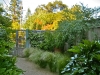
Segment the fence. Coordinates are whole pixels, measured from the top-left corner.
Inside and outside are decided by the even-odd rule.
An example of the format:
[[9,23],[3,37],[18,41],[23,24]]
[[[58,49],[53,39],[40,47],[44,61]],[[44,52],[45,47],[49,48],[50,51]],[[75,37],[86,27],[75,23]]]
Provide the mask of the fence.
[[[30,30],[16,30],[15,35],[16,33],[16,37],[15,41],[16,39],[15,43],[16,43],[14,50],[14,55],[18,56],[22,56],[23,49],[25,48],[29,48],[30,46],[30,40],[26,38],[30,37],[29,36],[29,32]],[[100,27],[95,27],[97,28],[91,28],[89,31],[87,35],[88,35],[88,39],[91,41],[95,39],[95,40],[99,40],[100,42]],[[33,34],[34,36],[34,33],[37,33],[40,32],[38,33],[45,32],[44,30],[31,30]],[[41,34],[40,33],[40,35],[41,35]],[[66,47],[66,46],[65,45],[65,47]]]
[[15,40],[15,45],[13,53],[13,55],[20,56],[22,56],[23,49],[25,48],[29,48],[29,40],[27,40],[28,36],[28,30],[16,30],[15,34],[15,38],[14,42]]
[[23,51],[26,47],[27,48],[31,47],[30,42],[29,38],[28,40],[29,34],[29,32],[32,31],[32,32],[34,36],[34,33],[40,32],[38,33],[43,32],[45,31],[42,30],[16,30],[15,35],[15,47],[13,48],[14,50],[13,51],[13,55],[19,56],[23,56]]
[[91,41],[95,40],[100,41],[100,26],[93,28],[91,28],[88,32],[88,39]]

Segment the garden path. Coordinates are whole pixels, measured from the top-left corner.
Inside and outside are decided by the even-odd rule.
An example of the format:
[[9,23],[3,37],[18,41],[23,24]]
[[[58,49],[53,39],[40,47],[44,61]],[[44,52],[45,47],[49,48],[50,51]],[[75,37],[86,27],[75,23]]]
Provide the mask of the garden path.
[[43,69],[41,68],[37,65],[29,61],[25,58],[19,58],[18,56],[16,64],[17,66],[18,67],[23,70],[25,71],[23,75],[58,75],[55,73],[50,72],[48,69]]

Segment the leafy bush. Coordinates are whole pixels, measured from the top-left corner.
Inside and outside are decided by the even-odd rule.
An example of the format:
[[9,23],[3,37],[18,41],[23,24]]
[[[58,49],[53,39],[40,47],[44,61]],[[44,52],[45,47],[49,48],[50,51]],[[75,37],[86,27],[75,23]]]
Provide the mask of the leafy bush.
[[25,48],[23,51],[23,56],[25,57],[29,57],[32,53],[37,52],[38,48]]
[[54,43],[55,45],[54,40],[54,35],[52,31],[45,31],[44,35],[44,39],[40,45],[39,44],[39,48],[43,50],[52,52],[54,49],[54,45],[55,47]]
[[16,58],[9,55],[0,55],[0,75],[18,75],[22,74],[22,70],[15,66],[16,60]]
[[30,53],[29,52],[29,48],[25,48],[23,51],[23,56],[25,57],[29,57]]
[[[90,39],[88,36],[89,35],[90,37],[90,33],[87,33],[90,31],[92,34],[92,32],[94,33],[95,31],[90,30],[93,29],[91,28],[95,29],[93,28],[100,26],[99,23],[100,23],[99,19],[100,19],[98,16],[97,14],[99,13],[98,11],[100,11],[100,7],[94,8],[89,8],[82,3],[80,4],[82,5],[75,5],[75,6],[74,10],[75,8],[77,10],[74,11],[63,11],[66,13],[71,13],[65,17],[67,18],[69,16],[73,15],[72,17],[73,19],[70,18],[63,21],[60,21],[58,25],[59,25],[57,29],[57,31],[64,31],[63,34],[64,32],[63,37],[67,38],[66,39],[67,44],[68,42],[70,49],[71,47],[72,46],[77,45],[79,43],[83,40],[86,39]],[[98,33],[97,35],[97,31],[95,36],[93,33],[91,37],[92,37],[93,40],[94,39],[99,38]],[[73,10],[73,6],[71,9],[72,10]],[[92,16],[95,15],[96,15],[96,17]],[[98,13],[96,14],[94,13]],[[77,9],[76,8],[79,8]]]
[[41,68],[46,68],[47,64],[47,62],[43,60],[39,60],[39,62],[38,63]]
[[89,42],[91,41],[84,40],[84,42],[79,44],[78,46],[73,46],[72,49],[67,50],[76,54],[72,57],[71,58],[70,62],[67,64],[61,73],[65,75],[100,75],[100,42],[95,41],[93,42]]
[[40,58],[40,59],[48,62],[48,63],[53,61],[53,60],[55,56],[53,53],[49,52],[45,51],[47,52],[43,52]]
[[56,56],[56,60],[57,70],[59,74],[60,75],[61,75],[61,72],[66,65],[69,61],[70,60],[69,56],[64,55],[60,54],[57,54]]
[[53,41],[54,43],[53,36],[53,35],[51,31],[40,32],[36,31],[37,32],[34,31],[29,33],[29,38],[28,38],[30,41],[31,47],[35,47],[39,48],[43,50],[46,50],[53,51],[54,47],[53,49],[54,44]]
[[38,64],[40,59],[41,55],[43,52],[42,50],[33,49],[31,50],[35,50],[30,54],[29,58],[30,60]]
[[55,48],[59,49],[60,50],[62,51],[59,51],[63,53],[64,51],[64,46],[67,38],[65,36],[64,31],[58,31],[60,30],[54,32],[54,42]]
[[14,45],[9,37],[10,30],[5,28],[6,27],[1,27],[0,30],[0,75],[19,75],[23,73],[24,72],[15,65],[16,61],[16,58],[10,55],[9,54],[9,53],[11,50],[13,46]]
[[28,38],[30,41],[31,47],[39,47],[39,46],[43,40],[44,38],[44,34],[40,32],[36,31],[30,31],[29,33],[29,37]]
[[48,51],[44,52],[43,52],[40,58],[42,61],[46,61],[51,71],[55,71],[53,69],[54,65],[53,65],[55,58],[55,54],[50,52],[46,52]]
[[65,40],[66,39],[63,33],[63,31],[46,31],[44,32],[40,31],[42,32],[35,31],[37,32],[33,31],[33,34],[31,31],[29,34],[29,38],[28,38],[30,41],[31,47],[36,47],[46,51],[54,52],[54,49],[57,48],[63,51],[60,52],[64,52],[64,48]]

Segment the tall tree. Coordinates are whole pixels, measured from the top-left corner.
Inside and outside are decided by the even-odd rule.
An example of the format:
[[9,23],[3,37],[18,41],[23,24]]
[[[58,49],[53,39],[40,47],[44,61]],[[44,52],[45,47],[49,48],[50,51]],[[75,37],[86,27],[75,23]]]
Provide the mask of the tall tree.
[[99,18],[94,17],[95,13],[96,11],[97,13],[97,9],[100,11],[100,8],[95,8],[96,9],[85,7],[87,6],[79,5],[73,5],[75,6],[71,6],[73,7],[68,10],[70,11],[66,11],[65,17],[66,15],[66,20],[59,23],[59,28],[56,30],[61,30],[65,31],[64,34],[65,39],[66,37],[66,42],[69,43],[70,46],[75,45],[80,42],[84,39],[87,39],[88,38],[87,34],[91,27],[92,28],[93,28],[97,26],[100,26],[99,23],[100,23]]
[[20,0],[11,0],[10,3],[10,7],[9,8],[11,16],[11,18],[13,22],[13,25],[16,21],[16,23],[21,24],[22,20],[22,12],[23,14],[22,8],[23,10],[22,1]]
[[57,12],[62,10],[68,7],[66,5],[65,3],[64,5],[62,1],[58,1],[56,0],[52,3],[53,2],[50,2],[46,5],[43,4],[38,6],[36,9],[36,11],[42,9],[42,10],[46,10],[48,12]]
[[4,9],[2,4],[0,4],[0,27],[3,26],[7,27],[11,27],[11,22],[10,18],[9,18],[4,14],[6,13]]
[[24,26],[24,28],[28,29],[27,28],[31,29],[40,30],[55,30],[58,26],[58,22],[65,19],[64,18],[64,17],[62,13],[61,12],[55,13],[49,13],[42,11],[39,12],[41,13],[36,13],[29,17],[28,18],[25,23]]
[[[42,30],[40,29],[47,30],[54,30],[58,28],[58,22],[62,20],[64,20],[64,16],[62,12],[64,10],[65,8],[68,9],[67,6],[60,1],[54,1],[53,3],[49,2],[47,5],[43,4],[38,6],[35,11],[35,12],[32,16],[28,17],[28,18],[25,23],[24,26],[26,28],[32,29],[36,29],[37,31],[37,29]],[[54,13],[54,10],[57,10],[62,11],[60,12],[56,11],[56,13]]]
[[25,19],[28,19],[29,16],[31,16],[31,12],[30,8],[28,8],[25,16]]
[[4,10],[3,11],[3,6],[4,5],[0,4],[0,16]]

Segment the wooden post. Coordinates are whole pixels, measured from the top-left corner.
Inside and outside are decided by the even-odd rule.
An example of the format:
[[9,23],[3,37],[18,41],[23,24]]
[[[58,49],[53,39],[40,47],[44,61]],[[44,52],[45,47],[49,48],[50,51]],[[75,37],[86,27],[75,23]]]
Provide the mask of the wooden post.
[[64,49],[64,51],[67,51],[69,47],[67,42],[65,42]]

